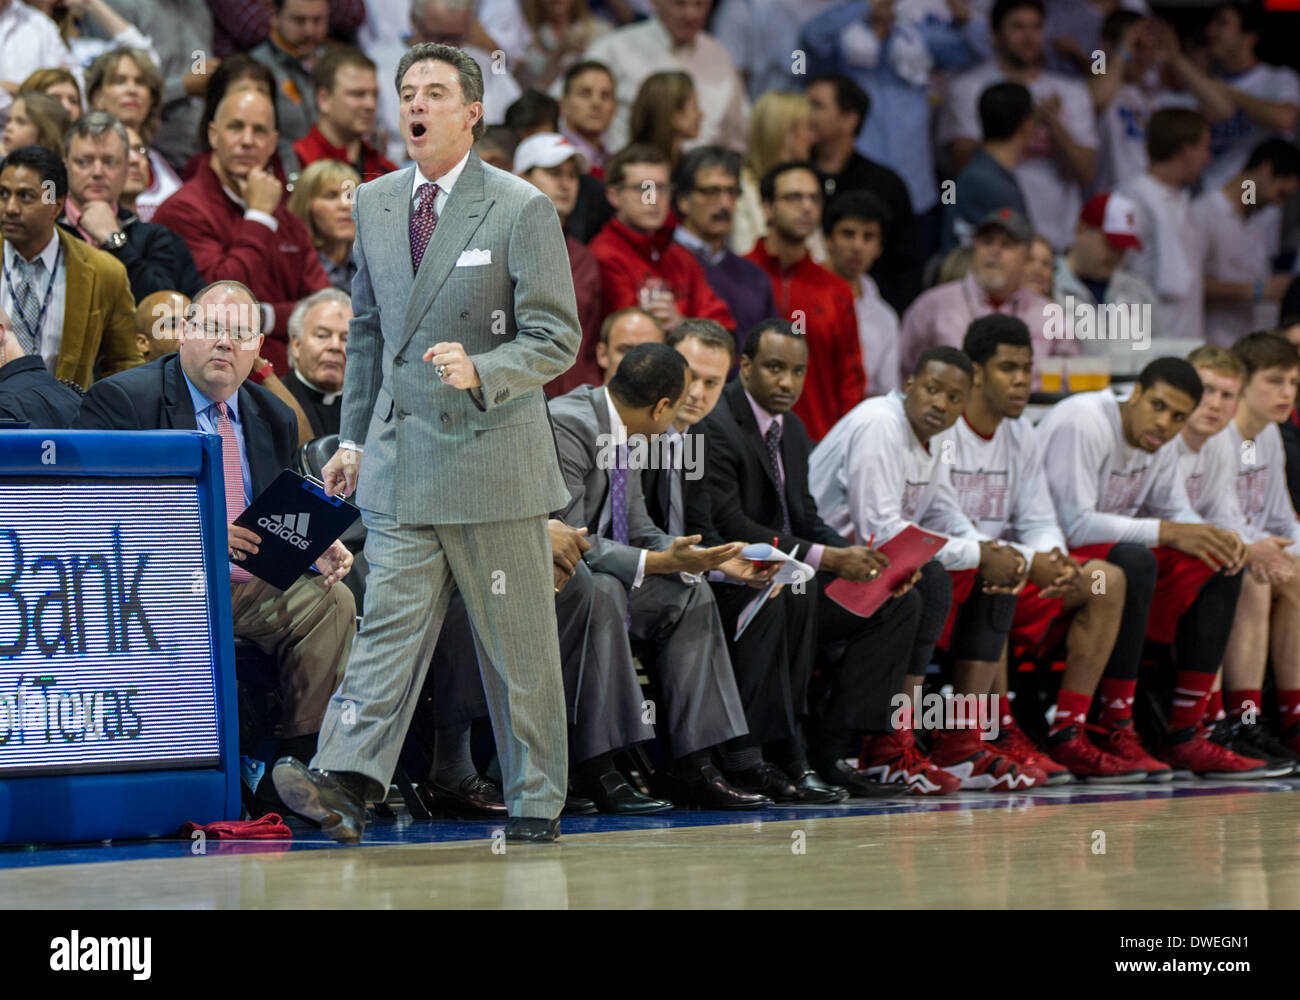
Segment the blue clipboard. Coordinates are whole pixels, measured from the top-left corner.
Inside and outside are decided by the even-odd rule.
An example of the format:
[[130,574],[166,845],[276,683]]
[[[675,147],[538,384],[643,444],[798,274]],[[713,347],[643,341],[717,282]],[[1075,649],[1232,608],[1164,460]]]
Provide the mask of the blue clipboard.
[[235,523],[251,530],[260,536],[259,551],[232,565],[236,565],[281,590],[288,589],[342,533],[360,517],[359,510],[344,498],[327,496],[321,482],[287,469],[235,519]]

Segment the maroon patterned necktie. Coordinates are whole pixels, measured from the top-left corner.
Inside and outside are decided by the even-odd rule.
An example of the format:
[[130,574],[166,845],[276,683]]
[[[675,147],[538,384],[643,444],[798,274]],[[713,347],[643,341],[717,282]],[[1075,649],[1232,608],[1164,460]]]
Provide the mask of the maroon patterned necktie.
[[411,216],[410,229],[410,237],[413,273],[418,273],[419,267],[438,220],[435,208],[436,198],[439,190],[438,185],[426,182],[418,189],[419,201]]

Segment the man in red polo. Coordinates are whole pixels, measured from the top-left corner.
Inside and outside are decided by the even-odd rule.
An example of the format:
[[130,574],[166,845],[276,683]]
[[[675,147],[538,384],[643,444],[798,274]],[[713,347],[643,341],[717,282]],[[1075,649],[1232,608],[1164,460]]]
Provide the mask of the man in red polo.
[[338,46],[328,50],[315,61],[311,76],[319,118],[307,134],[292,145],[303,168],[319,159],[332,159],[351,164],[366,182],[398,168],[363,138],[374,132],[379,94],[375,64],[359,50],[349,46]]
[[288,374],[288,320],[297,301],[330,285],[304,224],[288,211],[282,184],[267,166],[279,140],[271,100],[258,90],[229,93],[220,103],[207,132],[213,153],[205,166],[159,207],[152,221],[172,230],[184,239],[205,282],[233,279],[249,287],[262,306],[263,354],[279,376]]
[[668,222],[671,198],[669,187],[670,165],[665,155],[653,147],[635,143],[616,154],[606,165],[607,194],[616,214],[591,241],[588,248],[601,265],[602,317],[629,306],[639,306],[653,315],[667,333],[685,318],[713,319],[732,331],[736,325],[728,307],[712,290],[694,254],[673,240],[675,226]]
[[866,397],[867,381],[860,346],[853,291],[842,278],[812,261],[806,246],[807,237],[821,225],[822,185],[811,164],[789,162],[773,168],[760,180],[760,190],[768,225],[767,234],[746,257],[770,276],[777,312],[808,338],[808,384],[794,409],[814,442],[821,440],[836,422]]

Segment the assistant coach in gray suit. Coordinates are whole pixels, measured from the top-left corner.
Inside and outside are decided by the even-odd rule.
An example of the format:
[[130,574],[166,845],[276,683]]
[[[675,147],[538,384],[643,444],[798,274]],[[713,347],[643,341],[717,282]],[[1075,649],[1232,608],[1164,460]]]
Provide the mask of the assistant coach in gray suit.
[[641,445],[669,428],[684,397],[691,372],[681,354],[663,344],[638,344],[625,355],[608,387],[580,387],[549,402],[563,473],[574,498],[562,518],[570,525],[587,527],[590,547],[582,557],[593,573],[593,582],[629,625],[620,635],[655,644],[655,666],[666,703],[658,721],[666,722],[677,782],[669,788],[677,803],[720,809],[750,809],[772,804],[766,796],[746,794],[730,785],[713,763],[713,748],[749,732],[712,591],[702,580],[689,581],[681,576],[717,569],[740,576],[752,575],[752,565],[739,558],[739,543],[698,549],[701,536],[672,537],[658,530],[646,512],[636,458],[624,458],[619,444]]
[[563,233],[551,201],[533,185],[483,164],[471,147],[482,131],[482,77],[475,61],[455,47],[421,43],[401,58],[396,79],[404,139],[416,165],[360,186],[355,196],[355,275],[339,450],[323,470],[329,493],[358,491],[370,568],[365,618],[339,689],[329,706],[311,768],[284,758],[274,768],[274,782],[286,804],[344,843],[361,840],[365,801],[382,797],[394,770],[454,585],[468,608],[503,773],[508,840],[552,841],[557,837],[567,784],[566,716],[559,655],[547,515],[568,502],[540,387],[571,367],[581,338]]

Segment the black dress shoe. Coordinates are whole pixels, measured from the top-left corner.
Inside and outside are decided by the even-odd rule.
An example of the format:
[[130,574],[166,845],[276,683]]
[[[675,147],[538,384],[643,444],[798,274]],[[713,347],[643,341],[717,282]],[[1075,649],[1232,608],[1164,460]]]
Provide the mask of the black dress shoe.
[[622,815],[645,815],[665,812],[674,808],[674,804],[670,801],[654,798],[644,795],[635,789],[617,772],[602,775],[599,787],[593,788],[593,798],[596,806],[601,812]]
[[360,842],[365,824],[367,800],[382,800],[385,790],[379,782],[359,773],[312,770],[294,757],[281,757],[274,766],[272,776],[276,791],[288,808],[301,817],[319,824],[326,834],[340,843],[355,844]]
[[568,791],[562,815],[573,816],[595,815],[599,810],[597,803],[593,799],[583,796],[571,787]]
[[501,787],[495,782],[476,773],[464,778],[454,789],[441,785],[431,779],[427,779],[417,785],[417,790],[430,812],[469,818],[505,816],[507,812]]
[[830,804],[842,802],[849,798],[849,788],[839,787],[824,783],[812,769],[799,772],[793,783],[798,792],[798,802],[812,804]]
[[560,819],[549,820],[541,818],[509,817],[505,828],[506,842],[532,842],[539,843],[554,842],[558,839],[560,831]]
[[773,801],[765,795],[742,792],[730,784],[713,765],[703,765],[696,774],[682,781],[682,800],[684,804],[706,809],[729,810],[750,810],[774,805]]
[[742,771],[728,773],[726,777],[733,787],[744,792],[768,796],[774,803],[792,803],[797,801],[799,796],[798,790],[785,773],[780,768],[766,761],[761,761],[756,767]]
[[909,785],[899,782],[887,784],[875,780],[841,760],[836,759],[832,761],[817,761],[817,775],[831,786],[845,788],[851,798],[869,798],[892,797],[909,793]]

